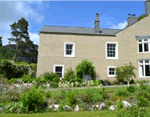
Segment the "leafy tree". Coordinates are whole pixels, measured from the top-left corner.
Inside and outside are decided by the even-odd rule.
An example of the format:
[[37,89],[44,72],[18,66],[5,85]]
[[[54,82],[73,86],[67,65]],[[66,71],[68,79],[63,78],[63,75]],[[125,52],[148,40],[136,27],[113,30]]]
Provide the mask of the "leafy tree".
[[29,24],[27,20],[23,18],[22,17],[19,21],[18,19],[18,22],[15,22],[11,25],[10,25],[12,32],[11,31],[12,37],[8,39],[10,44],[13,43],[15,43],[15,48],[13,60],[16,61],[16,59],[18,56],[21,57],[25,57],[30,59],[32,63],[33,62],[36,62],[35,58],[37,57],[38,48],[39,47],[32,42],[34,41],[31,41],[29,36],[28,29]]
[[0,35],[0,47],[2,47],[2,37]]
[[134,72],[135,69],[136,71],[136,69],[132,64],[130,61],[128,66],[128,64],[123,65],[125,66],[118,67],[115,69],[116,71],[117,80],[122,80],[122,79],[128,82],[128,88],[129,86],[129,81],[137,76],[136,75]]

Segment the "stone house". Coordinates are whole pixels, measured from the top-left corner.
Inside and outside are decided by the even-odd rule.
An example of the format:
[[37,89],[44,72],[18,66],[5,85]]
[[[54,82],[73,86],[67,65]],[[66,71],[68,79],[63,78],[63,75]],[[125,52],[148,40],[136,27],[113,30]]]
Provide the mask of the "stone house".
[[37,76],[41,75],[45,72],[49,72],[52,71],[58,74],[62,77],[66,71],[66,69],[70,67],[74,69],[83,59],[87,59],[92,61],[96,69],[96,72],[100,74],[100,79],[115,80],[115,75],[114,68],[118,66],[122,66],[130,61],[137,69],[135,72],[138,79],[146,79],[150,78],[150,1],[148,0],[145,3],[145,11],[146,17],[139,21],[137,21],[137,16],[130,14],[127,19],[128,24],[125,28],[121,30],[115,29],[109,29],[101,28],[100,25],[99,15],[96,12],[96,17],[94,23],[94,28],[74,27],[44,26],[40,32],[39,51],[38,55]]

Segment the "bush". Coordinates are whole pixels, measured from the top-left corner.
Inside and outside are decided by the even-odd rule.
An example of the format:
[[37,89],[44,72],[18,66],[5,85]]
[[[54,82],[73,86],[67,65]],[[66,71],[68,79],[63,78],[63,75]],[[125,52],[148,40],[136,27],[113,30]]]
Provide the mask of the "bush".
[[53,81],[58,83],[59,81],[59,75],[55,73],[51,72],[49,73],[45,73],[43,76],[46,81]]
[[9,81],[9,82],[14,83],[18,82],[17,81],[17,79],[15,78],[11,78]]
[[132,79],[136,77],[136,73],[135,75],[134,70],[136,70],[136,69],[132,64],[130,61],[128,66],[128,64],[123,65],[125,66],[118,67],[115,69],[116,73],[116,76],[118,81],[123,83],[123,82],[127,81],[129,83]]
[[116,102],[118,100],[124,100],[126,98],[123,97],[114,95],[114,96],[111,97],[112,100]]
[[53,94],[49,91],[47,91],[46,93],[45,91],[45,96],[46,98],[50,98],[52,95]]
[[10,91],[8,92],[4,95],[1,97],[1,101],[4,102],[16,101],[15,102],[19,101],[20,95],[17,91]]
[[35,81],[39,83],[46,83],[46,80],[42,77],[37,77],[39,78],[35,78]]
[[68,80],[70,81],[68,82],[73,83],[77,82],[82,83],[83,82],[82,78],[77,78],[77,77],[73,79]]
[[135,92],[136,88],[133,86],[129,86],[128,88],[127,86],[127,91],[130,92]]
[[24,83],[29,83],[27,82],[32,83],[34,81],[34,77],[33,79],[30,75],[23,75],[22,78],[21,78]]
[[57,88],[58,87],[58,83],[53,81],[54,82],[50,82],[50,87],[53,88]]
[[103,96],[101,91],[98,89],[87,89],[86,92],[86,96],[90,96],[91,94],[92,98],[93,103],[94,102],[98,102],[103,100]]
[[68,68],[70,69],[67,69],[67,71],[64,75],[63,81],[67,81],[72,82],[72,80],[74,80],[76,76],[75,75],[75,71],[72,70],[72,68]]
[[122,108],[117,111],[117,117],[147,117],[146,109],[144,108],[142,108],[138,106],[132,105],[134,106],[129,107],[125,109],[126,108]]
[[141,96],[137,98],[138,106],[149,106],[149,100],[146,98],[142,96]]
[[84,74],[88,74],[92,76],[92,79],[95,79],[96,77],[95,67],[94,67],[92,62],[85,59],[81,61],[82,62],[78,64],[76,68],[76,74],[78,78],[82,78]]
[[123,105],[122,101],[119,101],[119,103],[117,103],[117,109],[120,109],[124,107],[124,103]]
[[115,94],[115,95],[120,96],[127,97],[129,95],[127,91],[117,91]]
[[35,87],[32,87],[31,90],[23,92],[23,94],[22,94],[20,99],[23,104],[24,108],[27,108],[28,112],[32,112],[30,111],[35,112],[42,112],[44,110],[45,104],[45,99],[44,92],[41,88],[40,86],[37,90]]

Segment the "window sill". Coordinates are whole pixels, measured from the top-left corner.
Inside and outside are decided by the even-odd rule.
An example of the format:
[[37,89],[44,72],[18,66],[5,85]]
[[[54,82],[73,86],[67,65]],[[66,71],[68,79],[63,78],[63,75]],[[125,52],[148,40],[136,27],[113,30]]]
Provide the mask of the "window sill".
[[138,54],[143,54],[150,53],[150,52],[138,52]]
[[114,57],[106,57],[106,59],[119,59],[116,57],[112,58]]
[[64,55],[64,57],[76,57],[73,55]]
[[150,76],[145,77],[141,76],[138,77],[143,78],[150,78]]
[[115,75],[110,75],[106,77],[109,77],[107,78],[113,77],[113,78],[117,76]]

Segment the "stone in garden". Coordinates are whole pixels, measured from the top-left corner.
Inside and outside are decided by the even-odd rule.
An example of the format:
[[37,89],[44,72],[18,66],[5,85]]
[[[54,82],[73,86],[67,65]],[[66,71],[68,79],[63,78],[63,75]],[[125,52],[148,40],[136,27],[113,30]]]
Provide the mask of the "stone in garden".
[[112,104],[109,108],[109,110],[113,110],[111,111],[115,110],[115,106],[113,105]]
[[0,107],[0,113],[3,113],[4,112],[2,107]]
[[100,105],[99,110],[103,109],[107,106],[106,105],[103,101]]
[[74,111],[79,111],[79,106],[77,104],[74,109]]
[[16,88],[20,88],[20,85],[18,84],[14,84],[15,89]]
[[63,107],[64,111],[72,111],[73,110],[70,106],[66,105],[64,106]]
[[17,84],[22,84],[22,80],[20,79],[18,79],[17,82]]
[[131,107],[131,104],[130,103],[126,101],[122,101],[122,102],[124,105],[124,107]]
[[58,109],[60,105],[54,104],[56,105],[50,105],[49,108],[55,111],[58,110]]

